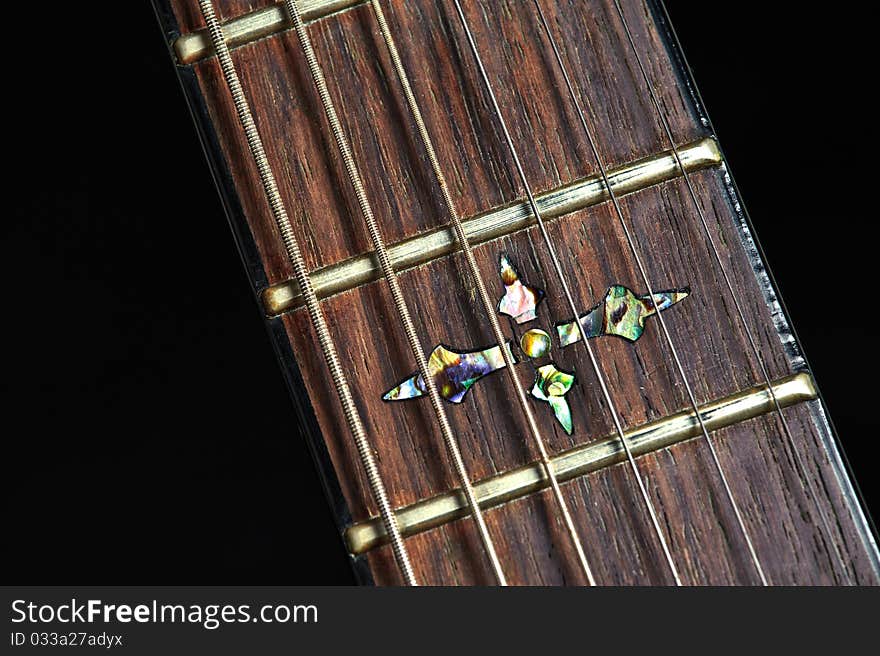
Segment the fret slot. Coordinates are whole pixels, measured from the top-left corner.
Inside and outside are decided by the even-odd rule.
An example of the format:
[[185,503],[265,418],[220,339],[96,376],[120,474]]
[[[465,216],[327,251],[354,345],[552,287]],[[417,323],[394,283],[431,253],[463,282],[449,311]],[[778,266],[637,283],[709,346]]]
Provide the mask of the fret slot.
[[[609,197],[600,176],[593,175],[537,195],[536,200],[543,219],[548,222],[606,201]],[[315,270],[310,276],[318,298],[325,298],[380,279],[382,274],[371,252]],[[617,196],[633,193],[681,176],[670,150],[609,170],[608,179]],[[462,223],[471,245],[475,246],[525,229],[535,224],[534,217],[526,201],[517,202],[464,219]],[[445,226],[390,245],[388,249],[395,271],[402,271],[451,254],[459,249],[451,226]],[[291,279],[265,288],[261,295],[265,311],[269,317],[301,308],[303,300],[295,281]],[[682,166],[690,172],[718,165],[723,161],[720,151],[714,139],[706,138],[678,148]]]
[[[639,457],[702,435],[701,429],[694,412],[683,411],[626,431],[625,437],[634,456]],[[540,463],[534,463],[474,483],[474,490],[481,508],[486,509],[533,494],[548,487],[549,481]],[[615,434],[560,453],[551,458],[555,473],[560,483],[624,462],[625,456],[619,437]],[[700,413],[708,430],[714,431],[775,411],[775,403],[765,384],[717,400],[700,406]],[[454,490],[418,502],[400,509],[395,513],[403,535],[408,536],[423,532],[466,516],[466,505],[460,490]],[[772,389],[777,401],[782,408],[816,399],[818,394],[811,376],[806,373],[799,373],[773,381]],[[372,519],[349,526],[345,533],[345,540],[351,555],[363,554],[385,543],[387,539],[379,518]]]

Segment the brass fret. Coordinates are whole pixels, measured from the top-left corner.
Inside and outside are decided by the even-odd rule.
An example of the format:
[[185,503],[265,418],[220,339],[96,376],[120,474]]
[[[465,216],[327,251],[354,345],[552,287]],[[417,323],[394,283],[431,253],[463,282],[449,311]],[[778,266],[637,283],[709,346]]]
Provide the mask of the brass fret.
[[[232,49],[289,29],[293,26],[282,3],[241,15],[226,22],[222,26],[227,45]],[[179,36],[172,45],[179,64],[191,64],[214,55],[214,50],[206,28]],[[300,7],[303,20],[307,22],[313,21],[364,3],[367,0],[300,0]]]
[[[536,196],[537,205],[546,222],[606,201],[609,196],[599,175],[583,178]],[[373,255],[368,252],[313,271],[311,277],[318,298],[325,298],[380,279],[381,273]],[[677,177],[681,174],[672,153],[668,151],[608,170],[608,179],[617,196],[629,194]],[[527,203],[520,201],[507,206],[490,210],[462,221],[465,232],[472,247],[535,225],[535,219]],[[423,264],[450,254],[459,247],[452,226],[445,226],[390,245],[388,249],[395,270],[400,271]],[[262,299],[266,315],[275,316],[302,307],[302,297],[294,280],[288,280],[263,289]],[[714,139],[706,138],[678,148],[678,154],[685,169],[690,172],[720,164],[723,158]]]
[[[642,456],[701,435],[701,429],[694,412],[685,411],[626,431],[625,438],[634,456]],[[476,482],[473,487],[481,508],[486,509],[532,494],[548,487],[549,482],[540,463],[534,463]],[[707,429],[714,431],[775,411],[775,405],[766,385],[761,385],[700,406],[700,412]],[[559,482],[568,481],[622,462],[626,458],[617,434],[557,454],[551,460]],[[415,503],[394,511],[403,536],[420,533],[466,516],[466,505],[460,491],[454,490]],[[775,380],[771,388],[781,408],[818,398],[818,394],[811,376],[805,372]],[[386,539],[380,519],[374,518],[349,526],[344,535],[350,553],[360,555],[384,543]]]

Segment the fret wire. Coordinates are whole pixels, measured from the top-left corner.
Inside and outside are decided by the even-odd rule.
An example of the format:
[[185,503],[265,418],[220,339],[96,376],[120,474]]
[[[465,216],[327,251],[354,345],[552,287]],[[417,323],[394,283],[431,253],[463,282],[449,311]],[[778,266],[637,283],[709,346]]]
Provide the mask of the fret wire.
[[[848,574],[849,570],[837,544],[825,511],[819,503],[815,483],[808,474],[803,458],[778,399],[775,394],[765,360],[753,334],[711,232],[703,210],[699,202],[690,176],[683,166],[669,122],[659,102],[653,85],[642,60],[619,0],[614,0],[614,4],[621,21],[629,46],[635,57],[637,65],[649,93],[651,100],[671,149],[677,168],[681,171],[691,200],[695,208],[708,241],[740,320],[745,331],[751,348],[758,362],[761,373],[768,390],[792,452],[800,477],[806,482],[809,499],[817,510],[828,538],[834,547],[833,551],[844,574]],[[832,565],[832,574],[837,579],[837,575]]]
[[361,418],[356,406],[321,307],[313,288],[304,259],[289,218],[242,87],[211,0],[199,0],[200,9],[207,26],[221,69],[254,160],[275,222],[280,232],[285,249],[301,290],[327,366],[329,370],[348,425],[354,439],[358,454],[391,544],[393,556],[407,585],[418,585],[415,575]]
[[[648,298],[654,299],[654,288],[648,277],[646,269],[634,241],[630,228],[627,224],[623,211],[616,193],[609,182],[605,165],[598,149],[593,132],[589,127],[555,40],[540,4],[540,0],[532,0],[539,18],[554,53],[556,61],[563,76],[571,99],[574,104],[592,153],[597,163],[601,177],[625,235],[628,244],[642,279],[647,288]],[[746,525],[714,446],[703,418],[698,409],[696,398],[667,326],[663,311],[657,309],[657,317],[666,342],[684,386],[690,403],[696,414],[704,440],[710,452],[711,457],[748,549],[751,559],[762,585],[767,586],[768,581]]]
[[590,586],[595,586],[596,582],[585,553],[567,503],[562,493],[555,471],[521,381],[515,370],[515,363],[509,350],[505,347],[506,339],[495,313],[496,309],[490,297],[447,183],[416,99],[379,0],[370,1],[391,59],[443,197],[446,208],[458,242],[462,249],[476,290],[505,363],[505,369],[512,384],[518,401],[525,415],[529,430],[538,449],[541,463],[548,478],[554,496],[560,508],[566,529],[576,553],[580,566]]
[[358,170],[332,100],[306,28],[297,7],[296,0],[284,0],[290,15],[336,142],[345,166],[348,177],[357,197],[359,205],[373,244],[375,253],[387,282],[414,357],[431,401],[439,427],[473,518],[477,526],[480,538],[498,584],[506,587],[507,582],[491,536],[479,505],[457,441],[445,411],[441,397],[432,376],[395,271],[368,199]]
[[[588,334],[575,302],[558,258],[556,250],[539,210],[513,141],[496,98],[465,15],[459,0],[452,0],[485,88],[489,96],[494,112],[502,131],[530,205],[568,304],[583,334]],[[672,556],[665,536],[661,528],[657,514],[631,450],[627,442],[619,415],[592,347],[587,339],[582,339],[605,400],[635,479],[668,567],[677,586],[682,586],[682,581]]]

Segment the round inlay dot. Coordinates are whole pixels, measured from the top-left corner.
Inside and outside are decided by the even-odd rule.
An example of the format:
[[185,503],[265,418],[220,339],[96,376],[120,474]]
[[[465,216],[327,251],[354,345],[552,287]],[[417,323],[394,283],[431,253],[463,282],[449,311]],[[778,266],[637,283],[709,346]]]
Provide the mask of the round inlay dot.
[[523,352],[530,358],[539,358],[545,355],[549,350],[551,343],[550,335],[542,329],[530,329],[522,335],[520,343]]

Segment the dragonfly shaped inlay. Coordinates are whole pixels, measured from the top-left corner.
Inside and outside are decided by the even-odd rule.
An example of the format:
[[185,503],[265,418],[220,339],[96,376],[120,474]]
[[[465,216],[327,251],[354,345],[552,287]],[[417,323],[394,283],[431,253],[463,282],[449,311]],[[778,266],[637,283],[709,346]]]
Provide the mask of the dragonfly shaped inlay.
[[[581,324],[588,340],[611,334],[635,343],[644,332],[646,319],[686,298],[691,293],[687,287],[653,293],[653,300],[649,294],[638,295],[623,285],[612,285],[602,300],[581,317]],[[433,378],[441,397],[452,403],[460,404],[474,384],[486,376],[506,367],[500,345],[476,350],[457,350],[441,344],[435,347],[428,360],[428,372]],[[520,280],[516,267],[507,255],[500,255],[500,275],[505,291],[497,310],[521,325],[537,318],[537,307],[545,295],[543,290],[527,285]],[[563,429],[570,435],[573,429],[570,407],[565,397],[575,383],[575,375],[562,370],[553,361],[536,369],[536,378],[530,392],[534,399],[548,403]],[[520,352],[525,358],[538,359],[550,352],[551,336],[542,329],[529,329],[519,339]],[[400,401],[425,396],[426,390],[422,374],[417,371],[382,396],[385,401]],[[576,319],[556,324],[555,330],[561,349],[581,340],[581,330]],[[512,340],[505,343],[515,365],[520,363],[512,347]]]

